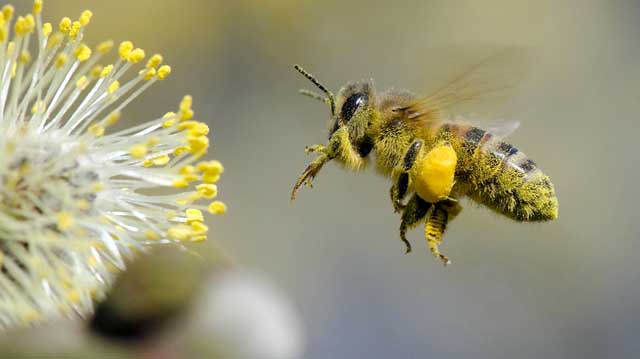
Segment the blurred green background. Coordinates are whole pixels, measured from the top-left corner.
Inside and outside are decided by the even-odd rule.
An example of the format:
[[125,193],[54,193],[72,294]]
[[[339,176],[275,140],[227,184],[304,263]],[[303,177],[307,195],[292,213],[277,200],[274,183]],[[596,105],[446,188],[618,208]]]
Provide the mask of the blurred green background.
[[[106,38],[132,41],[150,53],[161,52],[173,69],[170,79],[153,87],[126,109],[123,118],[134,122],[152,119],[174,108],[184,92],[192,94],[197,118],[211,125],[214,146],[211,156],[223,161],[226,171],[220,183],[220,198],[229,205],[229,214],[212,222],[212,239],[240,264],[263,273],[290,299],[301,319],[308,358],[406,357],[473,358],[573,358],[634,357],[640,350],[640,275],[635,185],[639,178],[637,141],[640,89],[639,2],[629,1],[391,1],[129,0],[45,0],[44,18],[55,23],[63,16],[75,17],[87,7],[95,13],[85,39],[92,45]],[[289,203],[289,191],[308,160],[303,146],[326,141],[327,107],[297,95],[298,88],[310,86],[291,67],[299,62],[333,90],[349,81],[373,77],[379,90],[393,86],[422,92],[439,84],[462,63],[472,63],[480,58],[453,58],[433,48],[486,48],[519,45],[529,52],[531,73],[509,110],[523,125],[509,140],[532,157],[553,180],[560,202],[559,220],[544,224],[518,224],[470,203],[449,228],[442,250],[454,260],[446,269],[428,251],[420,230],[409,233],[415,252],[406,256],[398,235],[399,220],[388,199],[389,181],[369,171],[353,174],[329,164],[317,178],[314,190],[303,189],[294,205]],[[48,348],[45,338],[58,327],[22,332],[5,336],[1,346],[17,351],[19,346]],[[29,10],[32,1],[13,2],[20,14]],[[64,350],[84,344],[74,338]]]

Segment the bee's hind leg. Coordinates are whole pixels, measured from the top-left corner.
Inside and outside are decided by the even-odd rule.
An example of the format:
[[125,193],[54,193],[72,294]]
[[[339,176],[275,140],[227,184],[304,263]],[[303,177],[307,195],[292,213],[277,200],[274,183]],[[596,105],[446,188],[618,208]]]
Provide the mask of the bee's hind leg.
[[429,248],[434,256],[442,261],[445,266],[451,263],[448,257],[440,252],[438,246],[442,243],[445,230],[449,221],[454,219],[460,212],[463,209],[455,199],[447,199],[435,204],[429,214],[425,226],[425,235]]
[[431,204],[423,200],[415,193],[407,203],[402,213],[400,229],[400,235],[401,239],[406,245],[406,253],[408,253],[412,250],[410,242],[406,238],[406,232],[410,229],[416,227],[426,216]]

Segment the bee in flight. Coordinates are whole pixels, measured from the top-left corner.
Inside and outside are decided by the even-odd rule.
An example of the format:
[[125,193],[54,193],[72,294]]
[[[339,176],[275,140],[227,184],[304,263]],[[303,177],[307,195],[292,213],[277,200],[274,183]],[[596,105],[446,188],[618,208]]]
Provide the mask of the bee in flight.
[[376,169],[393,180],[390,195],[395,211],[401,214],[400,237],[406,247],[406,253],[411,252],[411,245],[406,238],[406,231],[424,222],[426,242],[433,255],[446,265],[451,262],[439,249],[446,226],[462,209],[457,199],[464,196],[516,221],[527,222],[552,220],[558,216],[558,203],[551,180],[523,152],[501,139],[517,127],[511,125],[496,129],[480,128],[461,120],[450,120],[445,110],[448,106],[476,95],[471,93],[457,90],[461,82],[458,78],[430,96],[420,97],[408,91],[392,89],[382,93],[376,93],[371,81],[347,83],[335,96],[313,76],[296,64],[294,68],[322,91],[324,96],[304,89],[300,93],[322,101],[330,106],[332,121],[327,145],[306,146],[305,152],[318,154],[317,158],[308,165],[294,186],[291,195],[292,202],[297,191],[303,184],[311,186],[313,180],[327,161],[336,160],[348,169],[357,170],[364,168],[370,154],[374,151]]

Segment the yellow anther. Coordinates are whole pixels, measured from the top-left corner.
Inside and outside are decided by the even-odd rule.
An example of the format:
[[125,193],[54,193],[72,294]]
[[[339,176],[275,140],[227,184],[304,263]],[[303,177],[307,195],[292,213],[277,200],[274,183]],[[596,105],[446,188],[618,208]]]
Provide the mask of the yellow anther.
[[88,25],[93,15],[93,14],[90,10],[87,10],[83,11],[79,19],[80,24],[83,26],[83,27]]
[[180,146],[175,149],[174,150],[174,155],[177,156],[182,154],[190,150],[189,149],[189,148],[185,146]]
[[224,172],[224,168],[221,162],[220,162],[216,160],[211,160],[213,161],[207,161],[199,162],[197,165],[197,169],[201,172],[207,174],[211,174],[215,175],[220,174]]
[[70,18],[66,17],[65,17],[60,21],[59,26],[59,31],[60,31],[65,34],[69,32],[71,30],[72,22]]
[[29,51],[25,49],[26,50],[22,50],[20,55],[19,58],[19,62],[22,64],[26,64],[30,62],[31,60],[31,56]]
[[6,41],[8,33],[6,27],[2,26],[0,26],[0,43],[4,43],[4,41]]
[[50,37],[48,42],[47,45],[47,49],[51,49],[55,47],[61,43],[64,39],[64,34],[60,32],[56,32]]
[[130,52],[127,58],[128,61],[135,64],[141,61],[145,58],[146,55],[143,49],[137,48]]
[[74,51],[74,56],[81,62],[83,62],[89,59],[92,53],[91,49],[87,46],[84,44],[80,44]]
[[178,130],[183,130],[188,129],[188,135],[193,136],[201,136],[209,134],[209,127],[205,124],[201,122],[193,121],[184,121],[177,126]]
[[96,137],[100,137],[104,135],[105,131],[105,127],[100,124],[93,124],[89,126],[88,131],[88,132],[92,134]]
[[205,173],[202,178],[202,182],[206,184],[212,184],[216,183],[220,179],[220,175],[218,174],[213,174]]
[[173,112],[168,112],[164,114],[162,118],[170,118],[175,117],[175,113]]
[[15,26],[15,31],[18,36],[22,36],[27,34],[31,32],[35,27],[35,21],[32,15],[30,14],[25,17],[20,16],[16,21]]
[[156,137],[152,137],[147,140],[146,144],[148,147],[152,147],[158,145],[160,143],[160,139]]
[[12,41],[8,43],[7,48],[7,55],[9,56],[13,56],[13,54],[15,51],[16,46],[15,42]]
[[199,178],[199,176],[195,174],[186,174],[182,177],[188,182],[193,182],[198,180]]
[[110,84],[108,88],[108,92],[109,94],[113,94],[115,92],[119,89],[120,85],[119,81],[115,80]]
[[145,157],[147,154],[148,150],[147,146],[142,144],[132,146],[129,150],[129,154],[133,157],[139,159]]
[[179,106],[179,110],[184,112],[185,111],[189,110],[192,106],[193,100],[192,96],[188,95],[185,95],[181,101]]
[[145,230],[144,233],[145,237],[149,240],[156,240],[160,239],[160,236],[155,232],[151,230]]
[[189,239],[192,236],[193,232],[191,228],[187,226],[181,225],[178,226],[170,227],[167,233],[170,238],[180,241],[184,241]]
[[39,14],[42,10],[43,5],[43,1],[41,0],[34,0],[33,7],[32,9],[34,14]]
[[55,67],[58,69],[60,69],[66,64],[67,60],[68,59],[66,54],[64,53],[60,53],[56,56],[55,63]]
[[185,211],[187,224],[191,224],[194,222],[202,222],[204,221],[204,217],[201,211],[197,209],[191,208],[190,208]]
[[206,150],[209,146],[209,139],[205,136],[188,136],[187,140],[189,144],[190,148],[190,153],[194,154]]
[[4,19],[7,23],[10,22],[13,16],[14,12],[14,7],[11,5],[4,5],[2,9],[2,14]]
[[132,51],[134,47],[133,43],[129,41],[125,41],[120,43],[119,48],[119,55],[122,60],[127,60]]
[[218,215],[226,213],[227,209],[226,205],[223,202],[219,201],[214,201],[208,206],[208,210],[211,214],[215,214]]
[[191,192],[187,197],[181,198],[177,200],[176,199],[176,203],[183,206],[192,203],[201,199],[203,197],[197,192]]
[[98,78],[100,75],[103,69],[103,66],[101,65],[95,65],[91,70],[90,72],[92,77],[94,78]]
[[48,37],[52,32],[52,24],[48,22],[44,24],[43,25],[42,30],[44,37]]
[[158,166],[163,166],[170,162],[170,158],[169,156],[165,154],[151,159],[152,164]]
[[207,240],[207,236],[205,235],[196,235],[191,238],[190,241],[196,243],[203,242]]
[[163,128],[169,128],[175,124],[176,122],[176,120],[171,119],[173,120],[168,120],[163,122]]
[[157,74],[158,79],[161,80],[165,79],[171,72],[171,67],[167,65],[163,65],[158,69]]
[[205,136],[210,132],[209,128],[206,124],[201,122],[197,122],[197,124],[193,128],[188,131],[188,134],[192,136]]
[[35,102],[31,110],[33,114],[42,113],[44,113],[46,109],[46,106],[43,100],[42,100]]
[[71,290],[66,293],[66,299],[71,303],[76,304],[80,303],[81,297],[80,298],[80,293],[76,290]]
[[107,126],[110,126],[116,124],[119,120],[121,116],[121,112],[120,111],[116,111],[114,112],[113,112],[107,117],[105,122]]
[[21,313],[21,319],[23,320],[24,324],[29,325],[33,323],[42,319],[42,315],[39,313],[33,310],[29,310],[25,313]]
[[34,17],[32,14],[28,14],[27,16],[26,14],[25,20],[27,23],[28,27],[30,27],[30,31],[32,31],[34,29],[35,29],[36,22]]
[[190,120],[192,117],[193,119],[194,114],[193,110],[189,109],[185,111],[180,111],[180,117],[181,121],[183,121]]
[[189,165],[182,167],[179,172],[180,174],[185,175],[190,175],[195,174],[195,170],[194,166],[190,165]]
[[108,65],[103,68],[100,74],[101,79],[102,78],[105,78],[111,73],[113,69],[113,65]]
[[190,223],[190,225],[194,235],[203,235],[207,233],[208,231],[208,226],[206,225],[201,221],[195,221]]
[[153,68],[152,68],[150,69],[141,70],[140,74],[143,75],[144,79],[146,80],[150,80],[156,77],[156,70]]
[[97,193],[98,192],[102,191],[104,188],[104,184],[98,182],[94,184],[92,190]]
[[77,38],[78,34],[79,34],[82,27],[81,23],[78,21],[74,21],[71,26],[71,28],[69,32],[69,37],[73,39]]
[[89,82],[86,76],[82,76],[81,78],[76,81],[76,87],[81,90],[85,90],[89,83]]
[[172,186],[178,188],[184,188],[189,186],[189,182],[182,177],[173,181]]
[[91,203],[85,199],[80,199],[75,202],[75,206],[76,205],[78,209],[83,210],[89,210],[87,209],[91,208]]
[[186,121],[179,124],[178,123],[177,129],[181,131],[187,129],[193,129],[197,123],[196,121]]
[[217,186],[214,184],[200,184],[196,186],[196,190],[201,194],[203,198],[210,199],[212,199],[216,197],[218,192]]
[[98,51],[100,53],[104,54],[108,52],[113,48],[114,44],[115,43],[111,40],[107,40],[100,43],[96,46],[96,51]]
[[68,212],[59,212],[57,215],[57,227],[60,231],[64,231],[70,228],[74,225],[74,219],[70,213]]
[[146,65],[146,68],[150,68],[148,69],[154,68],[154,69],[161,65],[163,61],[163,57],[159,54],[154,54],[148,61]]
[[26,26],[24,17],[20,16],[19,16],[16,21],[14,27],[14,29],[17,35],[24,35],[25,31],[25,26]]

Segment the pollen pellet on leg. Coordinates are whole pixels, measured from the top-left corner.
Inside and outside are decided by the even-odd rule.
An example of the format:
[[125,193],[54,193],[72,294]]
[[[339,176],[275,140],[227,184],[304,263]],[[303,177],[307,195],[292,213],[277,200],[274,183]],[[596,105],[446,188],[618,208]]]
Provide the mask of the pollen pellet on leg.
[[441,145],[432,149],[418,158],[414,167],[410,173],[415,191],[426,201],[431,203],[435,203],[448,197],[454,184],[454,179],[457,162],[457,156],[451,145]]

